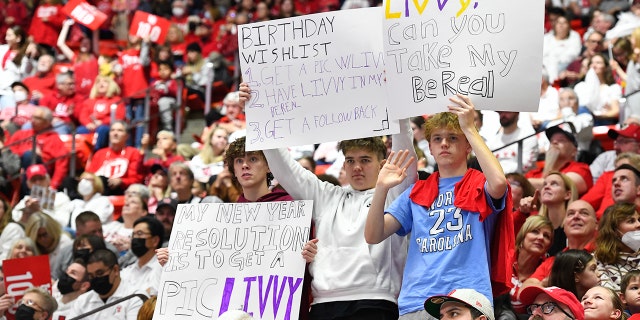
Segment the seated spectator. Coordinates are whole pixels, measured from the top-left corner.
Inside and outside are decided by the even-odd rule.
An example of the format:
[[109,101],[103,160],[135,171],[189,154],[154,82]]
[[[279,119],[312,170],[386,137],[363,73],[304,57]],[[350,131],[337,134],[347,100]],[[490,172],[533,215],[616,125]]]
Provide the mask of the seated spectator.
[[105,241],[109,242],[115,246],[121,254],[129,250],[131,242],[131,234],[134,228],[134,222],[139,218],[148,215],[148,209],[147,204],[149,195],[147,189],[145,194],[135,190],[139,190],[138,187],[146,189],[146,186],[135,184],[128,188],[125,194],[125,201],[121,215],[123,222],[118,221],[114,221],[104,225],[104,235]]
[[597,54],[590,59],[589,64],[589,70],[586,75],[585,80],[577,84],[574,89],[578,96],[580,103],[588,108],[594,116],[595,126],[616,124],[618,122],[620,107],[619,100],[622,95],[622,89],[619,85],[615,83],[608,60],[602,54]]
[[627,118],[623,125],[623,129],[609,129],[607,133],[608,137],[612,140],[614,149],[604,152],[596,157],[590,166],[590,170],[595,180],[606,171],[613,171],[616,167],[615,162],[618,155],[625,152],[628,152],[636,154],[640,153],[640,125],[635,118]]
[[[63,192],[55,192],[52,208],[46,204],[41,202],[45,197],[40,198],[35,194],[28,195],[22,198],[12,211],[12,216],[15,221],[25,225],[33,213],[42,212],[52,217],[57,221],[59,225],[67,225],[69,220],[69,212],[68,207],[70,200],[68,196]],[[48,191],[51,186],[51,180],[44,166],[39,164],[29,166],[26,172],[26,183],[29,190],[32,190],[35,185]]]
[[50,269],[53,270],[60,252],[60,248],[72,242],[68,234],[64,232],[60,224],[48,215],[39,212],[32,214],[25,226],[25,234],[35,242],[41,255],[42,254],[47,254],[49,258]]
[[11,247],[15,240],[25,237],[25,233],[23,228],[17,223],[13,222],[11,212],[11,208],[8,202],[4,199],[0,199],[0,268],[2,265],[2,261],[8,257]]
[[76,117],[74,113],[76,109],[81,107],[86,98],[75,93],[75,83],[73,74],[69,72],[56,74],[55,79],[57,90],[53,93],[46,95],[40,100],[39,105],[49,108],[53,113],[54,117],[52,123],[57,133],[64,134],[71,134],[71,128],[75,126]]
[[142,181],[142,159],[140,153],[136,148],[126,146],[127,136],[126,123],[122,121],[117,121],[110,125],[109,140],[110,145],[97,151],[89,161],[86,166],[86,171],[94,174],[102,178],[105,185],[105,195],[120,195],[124,194],[124,190],[132,184]]
[[167,34],[165,40],[165,44],[171,48],[171,60],[174,61],[176,66],[180,67],[184,65],[185,60],[187,43],[185,43],[184,32],[179,26],[175,24],[171,24],[167,30]]
[[521,160],[522,162],[522,173],[528,171],[535,166],[535,162],[538,156],[538,143],[536,137],[532,136],[535,132],[531,125],[521,126],[518,124],[520,113],[516,112],[498,111],[501,127],[492,138],[488,139],[486,143],[490,150],[497,150],[493,152],[500,163],[504,172],[517,172],[519,165],[518,144],[509,144],[531,135],[531,137],[523,141]]
[[150,171],[151,175],[148,179],[147,187],[148,187],[150,193],[149,202],[148,200],[149,213],[156,213],[156,209],[159,202],[170,195],[169,181],[167,169],[158,164],[153,164]]
[[23,82],[14,82],[11,87],[15,101],[14,105],[3,108],[0,112],[0,120],[2,120],[1,127],[10,132],[14,132],[19,129],[25,127],[23,128],[31,127],[32,118],[37,106],[31,103],[29,95],[29,89]]
[[200,203],[201,198],[193,196],[191,189],[195,180],[193,172],[190,169],[184,162],[177,161],[172,163],[169,167],[169,177],[171,190],[176,193],[176,200],[182,204],[191,204]]
[[593,287],[598,285],[599,279],[596,270],[596,261],[593,255],[584,250],[567,250],[556,255],[551,271],[548,285],[559,287],[571,292],[581,301],[587,291]]
[[187,55],[186,63],[182,68],[182,73],[185,77],[185,83],[189,94],[197,94],[202,101],[205,101],[205,86],[209,80],[207,74],[208,70],[205,66],[206,61],[202,55],[202,50],[199,44],[194,42],[189,44],[186,48]]
[[627,316],[624,312],[624,307],[620,298],[617,292],[609,288],[601,286],[596,286],[587,291],[587,292],[582,299],[582,307],[583,305],[585,315],[584,320],[598,320],[602,319],[621,320],[626,320]]
[[638,292],[640,289],[640,270],[634,269],[626,273],[623,277],[620,284],[621,292],[620,296],[622,301],[626,306],[627,308],[625,312],[632,315],[640,313],[640,300],[636,298],[638,298]]
[[177,200],[169,198],[163,198],[158,204],[155,215],[154,215],[157,220],[161,222],[164,228],[164,237],[162,240],[162,246],[164,247],[168,246],[169,239],[171,234],[178,203]]
[[34,241],[27,237],[21,237],[23,238],[16,239],[13,243],[5,260],[12,259],[16,259],[34,256],[41,255]]
[[77,130],[78,133],[84,134],[94,132],[97,134],[95,150],[98,150],[107,146],[109,137],[108,138],[109,126],[113,120],[125,120],[125,109],[123,101],[120,95],[120,89],[117,84],[111,77],[105,76],[98,76],[91,91],[90,99],[85,101],[77,112],[78,120],[81,125]]
[[[184,161],[185,159],[181,156],[176,154],[177,144],[175,136],[172,131],[163,130],[157,133],[156,145],[149,156],[149,159],[144,162],[144,166],[148,171],[153,164],[158,164],[165,168],[167,168],[173,163],[177,161]],[[143,153],[147,149],[148,139],[143,139],[142,144],[142,149]]]
[[173,131],[174,109],[176,107],[177,99],[176,101],[178,87],[176,81],[171,77],[174,71],[174,67],[172,62],[168,60],[164,60],[157,63],[158,69],[158,78],[151,83],[151,108],[159,112],[160,130]]
[[457,289],[452,291],[447,295],[432,296],[425,300],[424,307],[428,314],[435,319],[448,320],[454,319],[467,320],[494,320],[494,310],[490,300],[482,294],[473,289]]
[[[574,249],[583,249],[592,252],[595,248],[594,240],[596,235],[597,223],[594,209],[586,202],[581,200],[576,200],[569,204],[564,222],[564,230],[567,240],[567,246],[565,250]],[[533,275],[524,282],[521,291],[522,293],[525,287],[534,286],[547,286],[548,280],[555,257],[549,257],[537,268]],[[520,300],[524,302],[521,295]]]
[[216,127],[208,131],[208,133],[204,139],[201,151],[189,162],[189,166],[192,171],[196,180],[203,183],[209,183],[211,179],[215,179],[215,176],[221,173],[224,168],[224,154],[228,144],[228,134],[227,130],[221,127]]
[[69,265],[66,270],[58,280],[53,283],[53,296],[55,297],[59,307],[53,315],[54,319],[66,318],[67,314],[71,311],[73,304],[80,295],[90,290],[90,284],[85,264],[80,260]]
[[[614,203],[613,178],[616,170],[611,171],[605,171],[596,182],[593,187],[586,194],[581,197],[581,199],[590,203],[596,209],[596,213],[599,220],[602,216],[606,208]],[[618,155],[615,163],[618,167],[624,164],[630,165],[635,168],[640,168],[640,155],[629,152],[625,152]],[[619,187],[619,193],[617,196],[618,199],[623,199],[634,193],[632,189],[635,187],[635,183],[630,185],[626,184],[624,188]],[[635,173],[631,173],[632,177]],[[633,177],[633,181],[637,179]]]
[[[15,311],[14,318],[17,319],[51,319],[52,315],[56,310],[58,306],[56,300],[51,296],[47,290],[39,287],[31,287],[25,291],[21,299],[15,303],[19,306]],[[0,319],[4,319],[6,320],[5,313],[9,307],[13,305],[13,298],[5,294],[0,299]]]
[[603,51],[603,44],[604,34],[594,31],[585,39],[581,55],[576,58],[567,66],[566,70],[560,72],[559,77],[560,83],[562,87],[572,87],[582,79],[584,78],[589,68],[589,60],[595,55]]
[[526,178],[522,174],[516,173],[509,173],[505,175],[511,187],[510,190],[511,190],[512,200],[514,208],[513,209],[514,231],[516,235],[525,221],[530,215],[530,212],[522,212],[520,209],[520,204],[522,199],[534,196],[536,190]]
[[87,37],[84,32],[81,32],[82,37],[80,41],[79,49],[77,53],[67,46],[66,41],[69,30],[75,23],[73,19],[67,19],[64,23],[57,41],[57,45],[61,53],[73,64],[74,90],[82,100],[88,99],[95,80],[99,73],[97,58],[99,54],[98,42],[99,30],[92,31],[92,38]]
[[589,189],[593,186],[593,180],[588,165],[576,161],[577,151],[578,144],[573,132],[560,126],[554,126],[545,130],[545,133],[550,142],[550,146],[545,155],[545,164],[543,168],[534,169],[526,173],[525,175],[536,189],[540,189],[542,186],[543,179],[550,171],[558,171],[567,175],[575,184],[580,195],[584,194]]
[[4,38],[6,44],[0,46],[0,56],[7,57],[6,62],[0,65],[0,70],[3,76],[0,79],[0,109],[12,105],[14,101],[10,90],[12,83],[20,81],[25,77],[30,74],[34,66],[34,64],[31,59],[37,52],[36,45],[28,41],[26,31],[19,26],[13,26],[6,30],[6,34]]
[[50,54],[42,54],[38,59],[36,67],[36,71],[35,75],[22,79],[26,86],[30,88],[32,101],[38,102],[45,96],[52,94],[56,90],[55,73],[53,69],[56,61],[54,56]]
[[[121,278],[120,273],[120,266],[118,265],[117,256],[111,251],[102,249],[93,252],[88,261],[87,268],[91,285],[91,290],[78,297],[69,315],[70,318],[86,313],[99,307],[125,297],[129,295],[143,292],[137,291]],[[83,318],[90,320],[107,319],[111,317],[115,314],[120,314],[125,319],[136,319],[139,310],[142,305],[142,300],[135,298],[123,301],[90,316]]]
[[137,262],[123,269],[121,276],[129,285],[137,290],[146,292],[148,296],[157,295],[160,288],[160,278],[162,270],[154,251],[162,246],[164,237],[164,228],[161,222],[150,216],[144,216],[137,219],[134,223],[131,242],[131,251],[137,258]]
[[623,164],[615,169],[612,179],[612,196],[614,203],[625,203],[640,204],[640,171],[635,167],[629,164]]
[[85,172],[80,175],[80,180],[77,187],[77,191],[82,197],[82,199],[74,199],[69,203],[70,218],[68,227],[74,230],[76,229],[75,221],[77,216],[86,211],[91,211],[99,214],[101,222],[105,224],[113,221],[113,217],[114,207],[109,198],[103,195],[104,190],[104,186],[99,176],[89,172]]
[[568,19],[564,16],[560,16],[555,21],[552,31],[544,35],[543,54],[543,64],[549,72],[550,82],[554,82],[558,77],[559,73],[565,70],[568,65],[580,54],[581,44],[580,35],[575,31],[571,29]]
[[230,133],[234,133],[236,131],[241,130],[246,128],[246,118],[244,112],[244,105],[240,103],[239,92],[229,92],[223,100],[223,106],[224,116],[218,120],[215,124],[216,126],[221,127],[225,129]]
[[52,54],[54,53],[58,35],[61,31],[63,22],[65,19],[65,15],[62,11],[63,7],[60,0],[45,0],[35,9],[32,20],[30,25],[29,34],[33,41]]
[[[51,110],[45,107],[37,107],[33,114],[32,121],[32,129],[20,130],[11,135],[6,143],[12,152],[20,156],[22,166],[25,170],[32,163],[32,159],[35,157],[37,163],[44,163],[47,170],[51,175],[51,188],[56,189],[61,185],[63,178],[67,176],[69,165],[69,154],[65,145],[62,141],[57,133],[52,130],[52,126],[53,116]],[[36,154],[32,154],[32,150],[34,149],[32,136],[36,135]]]
[[598,262],[597,269],[600,279],[600,285],[620,292],[620,281],[626,272],[637,268],[640,257],[640,247],[634,236],[637,231],[640,230],[640,216],[635,205],[628,203],[616,203],[608,208],[599,224],[598,233],[596,240],[596,249],[594,254]]
[[546,288],[538,287],[531,287],[523,290],[520,296],[520,300],[526,305],[527,312],[530,316],[530,319],[550,320],[555,319],[559,319],[567,317],[570,319],[581,320],[585,320],[585,312],[582,306],[573,293],[557,287],[550,287]]

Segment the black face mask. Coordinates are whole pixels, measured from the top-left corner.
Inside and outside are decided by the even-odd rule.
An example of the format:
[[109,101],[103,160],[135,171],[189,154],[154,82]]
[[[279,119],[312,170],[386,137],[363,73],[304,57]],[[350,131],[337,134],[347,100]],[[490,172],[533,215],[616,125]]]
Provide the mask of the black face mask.
[[78,249],[73,252],[74,259],[82,259],[84,262],[86,264],[90,255],[91,254],[90,249]]
[[109,278],[110,274],[109,274],[102,276],[93,278],[90,282],[90,288],[94,291],[100,295],[102,295],[106,294],[112,289],[113,285],[109,282]]
[[24,304],[21,304],[17,309],[15,315],[15,319],[18,320],[33,320],[35,315],[36,311],[35,309]]
[[66,273],[63,273],[59,279],[58,280],[57,286],[60,293],[64,295],[65,294],[70,293],[74,291],[73,286],[76,282],[77,281]]
[[132,238],[131,241],[131,250],[135,256],[140,257],[147,253],[149,250],[146,246],[146,239],[140,238]]

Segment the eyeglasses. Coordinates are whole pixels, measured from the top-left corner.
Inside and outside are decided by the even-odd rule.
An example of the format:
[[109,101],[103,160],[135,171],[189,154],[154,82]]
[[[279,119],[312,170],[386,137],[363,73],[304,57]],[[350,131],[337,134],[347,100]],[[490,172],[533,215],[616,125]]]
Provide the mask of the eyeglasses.
[[527,313],[531,316],[538,307],[542,313],[546,315],[551,313],[557,308],[571,319],[575,319],[575,317],[568,313],[564,310],[557,304],[554,302],[550,301],[542,304],[532,304],[527,307]]
[[41,307],[31,299],[22,299],[18,302],[18,306],[23,304],[28,306],[32,308],[38,312],[42,312],[44,311],[42,307]]
[[147,235],[151,235],[151,233],[149,232],[145,232],[140,230],[132,233],[132,237],[135,238],[142,238]]

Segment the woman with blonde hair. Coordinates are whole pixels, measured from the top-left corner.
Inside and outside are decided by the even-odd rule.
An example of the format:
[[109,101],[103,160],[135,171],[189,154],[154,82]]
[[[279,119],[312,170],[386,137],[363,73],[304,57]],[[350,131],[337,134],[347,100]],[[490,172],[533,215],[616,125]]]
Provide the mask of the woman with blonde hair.
[[521,314],[526,314],[525,306],[517,298],[522,285],[534,272],[539,265],[547,258],[547,251],[550,247],[553,240],[553,227],[550,221],[545,217],[541,215],[534,215],[527,218],[521,228],[516,237],[516,254],[514,258],[512,273],[512,282],[515,286],[510,290],[511,302],[515,312]]
[[70,214],[69,223],[67,226],[74,230],[76,229],[75,218],[81,213],[85,211],[90,211],[94,212],[99,216],[102,223],[103,224],[113,221],[113,215],[114,207],[108,197],[103,195],[104,191],[104,186],[100,177],[92,173],[86,171],[80,175],[80,181],[78,182],[77,189],[78,193],[82,196],[82,199],[75,199],[70,202],[69,207]]
[[58,222],[50,216],[41,212],[36,212],[29,218],[25,226],[25,234],[33,241],[34,241],[38,250],[42,254],[47,254],[49,257],[50,268],[52,271],[55,264],[61,247],[71,243],[71,239],[67,233],[63,232],[62,228]]
[[594,254],[597,261],[597,269],[600,276],[600,285],[618,291],[620,290],[620,282],[623,276],[630,270],[637,269],[640,262],[640,258],[639,247],[634,240],[633,235],[640,230],[640,216],[635,205],[631,203],[617,203],[607,208],[600,222],[598,230],[598,235],[595,240],[596,248]]
[[35,243],[31,238],[27,237],[22,237],[15,240],[12,244],[8,252],[9,252],[6,259],[15,259],[28,257],[40,255],[40,253]]
[[209,183],[210,177],[218,175],[224,168],[224,157],[225,151],[228,145],[228,140],[229,134],[227,130],[221,127],[215,127],[209,131],[205,137],[203,146],[199,154],[193,157],[189,164],[190,168],[193,172],[196,180],[203,183]]
[[107,147],[109,138],[108,135],[110,125],[112,120],[124,120],[126,112],[122,97],[120,96],[121,92],[120,88],[116,82],[109,76],[99,75],[96,79],[90,94],[90,99],[83,103],[78,116],[81,126],[77,128],[77,132],[83,134],[94,132],[97,136],[95,150]]
[[11,247],[14,241],[25,236],[25,232],[21,226],[13,221],[11,213],[11,207],[8,202],[4,199],[0,198],[0,268],[2,265],[2,261],[8,256],[11,251]]
[[521,200],[520,210],[525,213],[529,213],[534,211],[539,207],[539,214],[548,218],[552,222],[554,233],[554,240],[548,254],[553,255],[565,248],[567,239],[563,229],[563,224],[565,217],[568,204],[573,201],[578,199],[578,192],[575,183],[566,175],[557,171],[552,171],[545,176],[541,190],[537,190],[533,197],[527,197]]

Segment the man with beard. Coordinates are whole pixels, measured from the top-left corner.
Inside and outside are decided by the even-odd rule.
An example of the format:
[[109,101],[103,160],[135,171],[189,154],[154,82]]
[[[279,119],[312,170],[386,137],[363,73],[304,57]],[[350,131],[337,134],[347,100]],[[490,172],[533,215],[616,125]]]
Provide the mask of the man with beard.
[[[120,267],[117,261],[117,257],[112,251],[105,249],[100,249],[93,252],[89,258],[87,266],[88,276],[91,284],[90,288],[91,290],[83,294],[77,299],[69,313],[68,318],[72,318],[88,312],[129,295],[143,292],[137,290],[127,282],[122,280],[120,273]],[[138,311],[142,305],[142,299],[133,298],[121,302],[98,312],[82,318],[88,320],[117,319],[136,319]]]
[[[64,319],[70,311],[74,303],[79,296],[90,289],[90,283],[88,279],[87,270],[81,259],[69,265],[66,270],[58,280],[54,288],[54,295],[58,304],[58,308],[53,315],[53,319]],[[55,288],[59,294],[56,295]]]
[[523,173],[528,171],[534,167],[538,156],[538,144],[535,136],[523,141],[522,167],[518,167],[518,144],[514,144],[498,150],[497,149],[535,133],[532,126],[522,128],[518,126],[519,112],[514,112],[498,111],[501,128],[495,136],[487,141],[487,145],[499,161],[505,173],[509,173],[516,172]]
[[550,287],[546,288],[536,287],[529,287],[522,291],[520,296],[520,300],[527,305],[528,314],[530,315],[529,320],[562,320],[567,319],[584,320],[584,309],[573,293],[557,287]]

